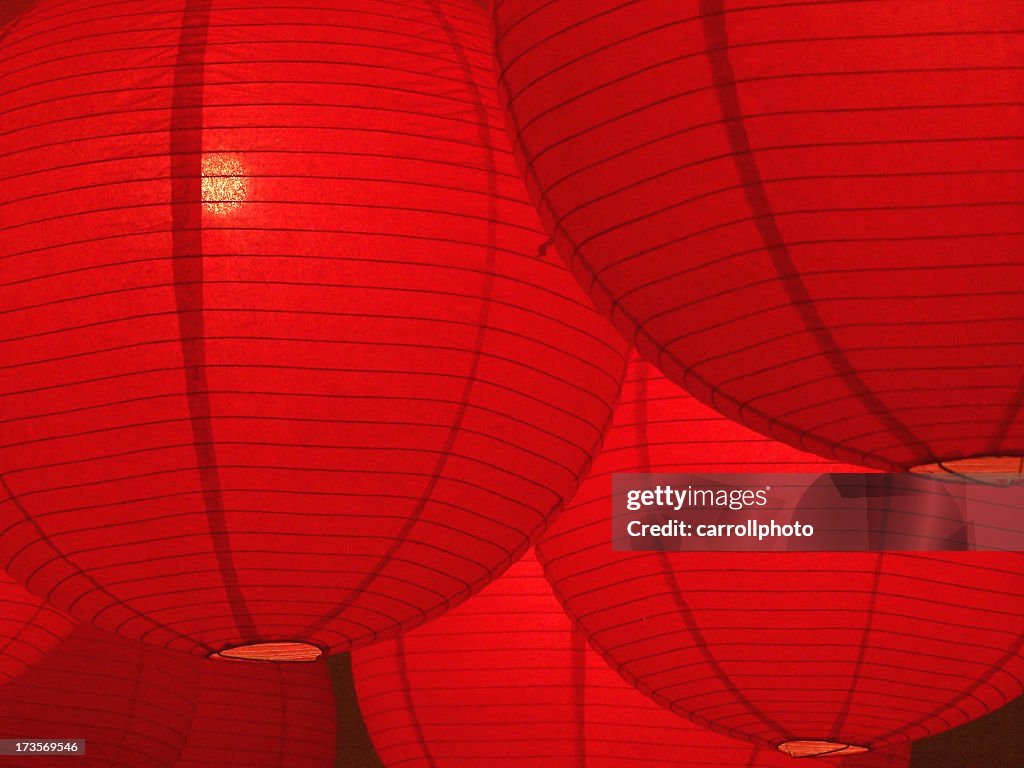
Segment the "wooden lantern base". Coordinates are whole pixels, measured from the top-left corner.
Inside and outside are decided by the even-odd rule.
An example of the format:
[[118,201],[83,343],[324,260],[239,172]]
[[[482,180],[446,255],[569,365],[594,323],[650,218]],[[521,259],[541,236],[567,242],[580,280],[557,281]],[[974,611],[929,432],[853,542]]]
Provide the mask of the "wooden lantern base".
[[912,473],[939,478],[960,478],[990,485],[1007,485],[1024,483],[1024,457],[1016,456],[982,456],[920,465],[909,469]]
[[266,642],[232,647],[213,654],[208,658],[228,661],[257,662],[294,663],[313,662],[319,660],[323,654],[322,649],[311,644],[300,642]]
[[843,743],[824,740],[793,740],[782,743],[777,747],[779,751],[793,758],[811,758],[827,756],[842,756],[865,753],[869,749],[862,747]]

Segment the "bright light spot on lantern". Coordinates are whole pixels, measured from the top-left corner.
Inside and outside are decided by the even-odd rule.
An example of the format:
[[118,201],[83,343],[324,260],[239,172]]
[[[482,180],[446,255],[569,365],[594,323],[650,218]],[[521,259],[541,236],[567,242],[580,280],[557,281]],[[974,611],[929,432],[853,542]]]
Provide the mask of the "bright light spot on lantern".
[[240,206],[247,197],[248,183],[241,164],[235,156],[224,154],[208,154],[202,158],[202,198],[204,210],[212,214],[223,215]]

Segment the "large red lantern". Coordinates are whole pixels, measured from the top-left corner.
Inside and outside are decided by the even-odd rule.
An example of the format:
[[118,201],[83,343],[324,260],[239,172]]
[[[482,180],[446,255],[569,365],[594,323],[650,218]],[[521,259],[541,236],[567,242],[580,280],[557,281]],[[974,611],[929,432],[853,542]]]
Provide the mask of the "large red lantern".
[[576,487],[609,421],[625,360],[622,342],[601,320],[565,269],[539,252],[544,237],[511,159],[492,80],[486,17],[472,1],[310,5],[302,0],[212,3],[207,0],[130,0],[112,7],[83,0],[42,0],[13,22],[0,43],[2,222],[0,469],[12,495],[0,507],[0,554],[14,576],[70,614],[127,637],[180,650],[252,658],[304,659],[356,647],[425,621],[482,587],[526,550]]
[[74,624],[68,617],[48,606],[11,579],[8,575],[0,571],[0,685],[7,683],[38,662],[70,632]]
[[[813,552],[614,552],[611,544],[612,472],[824,472],[844,469],[757,435],[703,406],[643,362],[632,367],[604,449],[575,500],[536,549],[560,600],[607,662],[654,700],[709,727],[796,755],[884,749],[952,728],[1002,706],[1024,690],[1024,553],[964,551]],[[822,489],[815,483],[801,503],[820,496]]]
[[328,768],[335,763],[337,723],[335,703],[325,663],[271,666],[246,662],[224,663],[202,661],[199,670],[199,690],[186,745],[174,768]]
[[[532,552],[481,593],[428,626],[353,654],[353,664],[362,712],[382,762],[387,767],[473,768],[500,765],[546,768],[584,764],[590,768],[626,768],[656,765],[697,766],[704,768],[787,768],[791,760],[773,750],[725,737],[678,717],[643,697],[602,662],[559,606]],[[907,765],[906,750],[895,753],[844,758],[841,765],[900,768]],[[811,759],[808,767],[832,765]]]
[[[200,661],[190,656],[142,646],[83,625],[74,629],[45,659],[12,682],[0,686],[0,739],[52,744],[50,750],[0,757],[0,766],[36,766],[40,768],[66,768],[69,764],[81,768],[173,768],[180,755],[192,720]],[[74,740],[86,742],[82,745],[72,746]]]
[[691,0],[567,3],[509,0],[495,5],[497,56],[518,154],[546,225],[583,286],[646,358],[705,402],[762,433],[837,460],[886,469],[1020,477],[1024,458],[1021,370],[1024,366],[1022,199],[1024,159],[1021,112],[1024,5],[993,0],[896,0],[866,3]]

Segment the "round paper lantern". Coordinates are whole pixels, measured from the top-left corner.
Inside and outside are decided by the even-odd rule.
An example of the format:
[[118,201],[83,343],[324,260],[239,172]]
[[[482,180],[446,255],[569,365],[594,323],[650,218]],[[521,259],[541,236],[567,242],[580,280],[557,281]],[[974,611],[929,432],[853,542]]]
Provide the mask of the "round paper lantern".
[[502,87],[525,174],[553,240],[591,296],[648,360],[707,404],[762,433],[823,456],[876,468],[1020,478],[1024,453],[1021,370],[1024,365],[1024,324],[1021,319],[1024,153],[1019,95],[1024,87],[1020,38],[1024,5],[997,1],[901,0],[865,3],[686,0],[568,3],[508,0],[494,9]]
[[[755,434],[703,406],[643,362],[632,367],[604,449],[575,500],[536,548],[561,602],[604,658],[634,685],[660,703],[714,729],[795,755],[883,749],[950,729],[1000,707],[1024,690],[1024,552],[941,551],[949,546],[931,545],[935,551],[793,552],[613,552],[611,542],[611,474],[617,472],[823,472],[843,469]],[[847,499],[849,513],[868,508],[870,499]]]
[[429,619],[480,588],[526,551],[576,487],[603,435],[625,366],[624,343],[594,310],[564,267],[540,251],[545,237],[514,166],[495,94],[485,15],[473,2],[357,2],[311,7],[303,0],[127,0],[112,7],[83,0],[42,0],[17,19],[0,44],[2,223],[0,470],[13,495],[0,506],[0,558],[18,580],[72,615],[130,638],[194,653],[305,660],[363,645]]
[[180,755],[193,717],[199,661],[191,656],[146,647],[80,624],[44,660],[12,682],[0,686],[0,739],[37,740],[85,740],[85,754],[40,754],[0,757],[0,764],[46,768],[173,768]]
[[328,768],[334,765],[336,730],[335,703],[325,664],[267,665],[243,662],[223,663],[205,661],[200,664],[198,696],[187,743],[175,768]]
[[[353,654],[353,666],[364,718],[384,765],[439,768],[512,765],[539,768],[575,765],[591,768],[625,768],[654,765],[699,766],[703,768],[786,768],[791,760],[775,751],[728,738],[684,720],[643,697],[602,662],[559,606],[532,552],[481,593],[428,626]],[[836,760],[843,766],[906,767],[906,750],[896,753]],[[809,766],[834,764],[811,760]]]
[[51,608],[11,579],[8,575],[0,570],[0,685],[7,683],[43,658],[52,649],[70,632],[74,625],[64,614]]

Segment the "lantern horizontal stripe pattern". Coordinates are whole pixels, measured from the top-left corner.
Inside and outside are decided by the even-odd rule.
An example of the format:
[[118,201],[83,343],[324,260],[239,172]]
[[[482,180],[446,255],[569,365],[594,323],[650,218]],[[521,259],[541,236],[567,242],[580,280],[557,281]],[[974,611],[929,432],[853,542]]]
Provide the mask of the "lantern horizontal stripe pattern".
[[336,731],[335,704],[325,663],[286,665],[267,665],[245,662],[202,661],[200,665],[196,705],[186,745],[175,768],[328,768],[334,765]]
[[606,429],[625,365],[625,345],[597,314],[562,265],[541,251],[545,237],[512,160],[495,91],[486,16],[475,2],[361,2],[312,6],[299,0],[127,0],[111,4],[43,0],[15,20],[0,43],[0,263],[1,473],[12,494],[0,506],[0,558],[19,581],[78,618],[147,643],[203,654],[265,643],[306,643],[312,651],[341,652],[417,625],[479,589],[529,547],[577,485]]
[[0,739],[37,740],[85,740],[85,754],[37,754],[0,757],[0,766],[32,765],[38,768],[66,768],[69,764],[81,768],[173,768],[180,755],[190,728],[195,702],[199,660],[190,656],[142,646],[81,624],[40,663],[0,689]]
[[[657,702],[723,733],[779,748],[825,741],[877,751],[935,734],[982,716],[1021,694],[1024,686],[1024,553],[963,551],[831,552],[612,552],[610,521],[612,472],[777,472],[850,471],[760,436],[710,410],[641,361],[630,369],[620,405],[603,451],[575,500],[538,546],[538,554],[562,604],[609,664]],[[882,510],[894,500],[881,496],[860,500],[867,512]],[[836,503],[837,493],[818,498],[816,504]]]
[[[644,698],[602,661],[560,608],[532,551],[481,593],[429,625],[352,654],[361,709],[385,768],[423,766],[468,768],[509,765],[543,768],[574,765],[583,768],[627,768],[631,766],[676,765],[697,768],[786,768],[791,759],[773,750],[722,736],[679,717]],[[873,768],[904,768],[908,760],[905,752],[833,761],[811,760],[807,765]]]
[[644,356],[703,401],[765,434],[836,460],[892,470],[978,458],[1024,457],[1021,300],[1024,185],[1024,130],[1019,99],[1024,85],[1024,6],[995,0],[847,2],[605,0],[583,3],[506,0],[495,7],[495,31],[503,91],[522,164],[548,230],[584,287]]
[[7,683],[38,662],[62,640],[74,628],[74,623],[62,613],[52,608],[30,593],[0,570],[0,685]]

